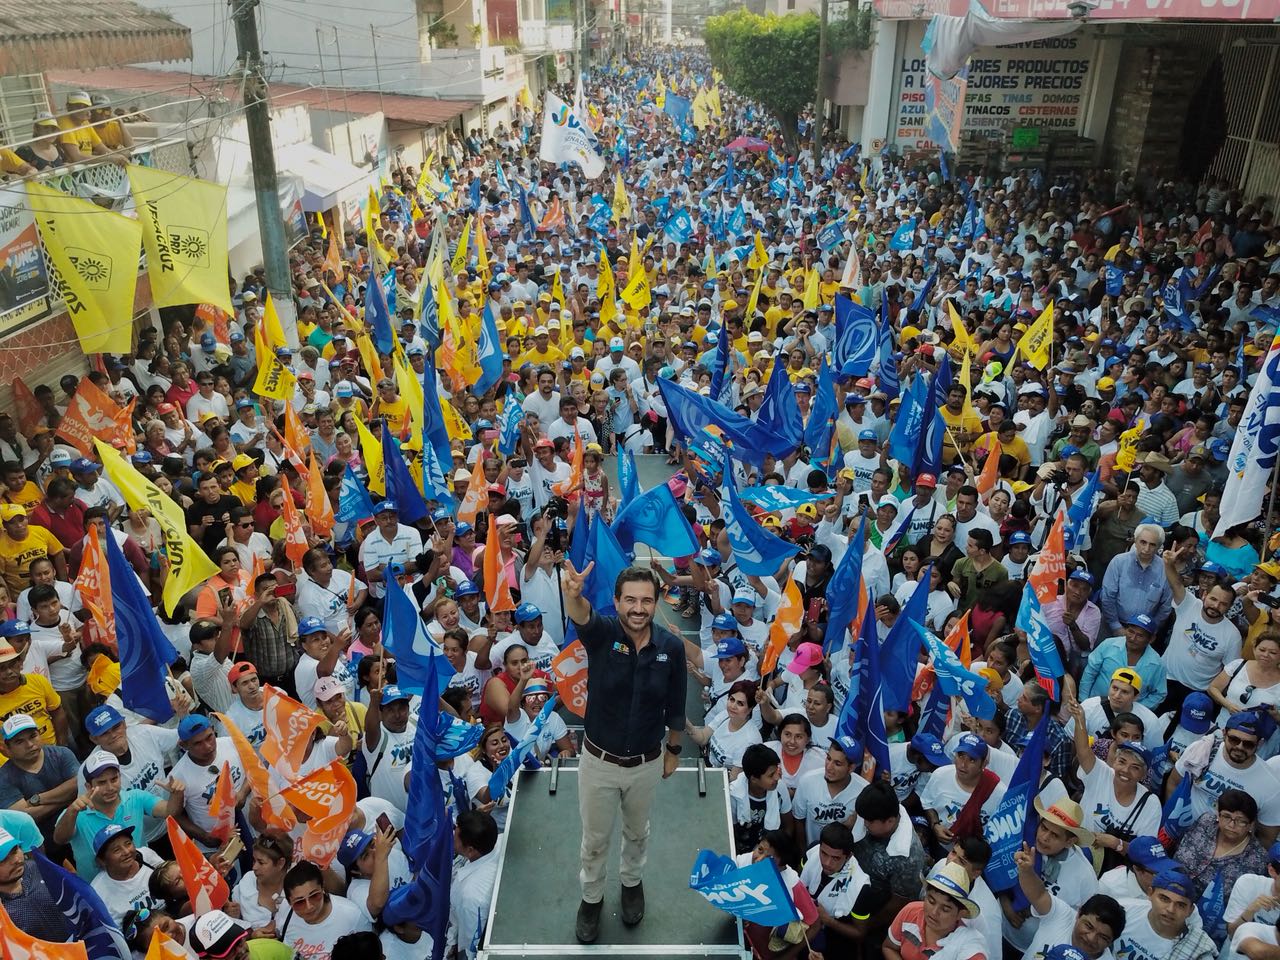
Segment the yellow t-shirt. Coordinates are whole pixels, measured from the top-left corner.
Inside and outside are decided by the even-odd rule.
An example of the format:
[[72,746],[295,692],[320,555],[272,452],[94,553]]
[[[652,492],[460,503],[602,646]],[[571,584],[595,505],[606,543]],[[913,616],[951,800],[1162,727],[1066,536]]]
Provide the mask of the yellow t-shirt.
[[230,486],[230,493],[239,498],[244,506],[249,507],[254,507],[257,501],[256,484],[247,482],[237,481]]
[[123,145],[123,129],[120,120],[111,120],[95,128],[98,135],[104,145],[111,149],[117,149]]
[[59,117],[59,128],[63,131],[59,138],[60,142],[77,147],[81,153],[87,156],[93,154],[95,147],[101,147],[105,146],[94,127],[82,125],[68,116]]
[[391,434],[395,436],[401,432],[409,416],[409,404],[405,398],[401,397],[390,404],[384,401],[379,404],[378,414],[384,418]]
[[6,490],[3,498],[4,502],[22,506],[28,510],[42,502],[43,494],[38,485],[28,479],[22,490],[16,493]]
[[17,153],[8,148],[0,148],[0,171],[7,173],[17,173],[23,169],[28,164]]
[[0,568],[11,596],[15,597],[28,586],[28,571],[31,563],[36,559],[61,552],[66,548],[51,532],[41,526],[28,525],[28,537],[21,541],[15,541],[6,533],[0,536]]
[[526,363],[530,363],[536,367],[545,364],[550,366],[558,372],[558,365],[564,361],[564,355],[555,345],[549,345],[545,351],[540,351],[535,348],[525,350],[516,360],[513,364],[514,368],[518,369]]
[[23,674],[19,685],[12,691],[6,694],[0,694],[0,722],[17,713],[28,714],[37,725],[42,743],[56,746],[56,734],[52,719],[52,713],[61,707],[61,700],[48,679],[38,674]]
[[[975,439],[982,433],[982,421],[976,416],[963,410],[958,414],[953,414],[944,406],[939,410],[949,430],[944,433],[942,458],[944,463],[953,463],[957,458],[957,440],[959,444],[961,454],[967,454],[971,448]],[[962,438],[960,434],[962,430],[970,436]]]

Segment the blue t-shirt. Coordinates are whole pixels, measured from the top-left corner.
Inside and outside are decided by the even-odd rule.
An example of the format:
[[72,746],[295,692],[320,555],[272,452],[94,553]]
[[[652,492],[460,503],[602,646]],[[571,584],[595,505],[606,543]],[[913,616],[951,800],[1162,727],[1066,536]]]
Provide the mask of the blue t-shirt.
[[132,827],[136,838],[145,838],[144,818],[152,813],[161,802],[156,795],[137,789],[127,789],[122,792],[114,817],[109,818],[95,808],[88,808],[78,814],[71,842],[77,873],[88,882],[99,872],[92,845],[93,839],[99,830],[111,823]]
[[24,853],[28,853],[42,846],[44,839],[34,818],[25,812],[6,809],[0,809],[0,827],[16,839]]

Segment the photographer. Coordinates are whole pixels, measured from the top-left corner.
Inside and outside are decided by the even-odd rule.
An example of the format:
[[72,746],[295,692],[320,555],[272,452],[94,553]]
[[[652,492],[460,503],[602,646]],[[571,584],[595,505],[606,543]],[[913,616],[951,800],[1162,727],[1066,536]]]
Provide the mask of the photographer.
[[565,521],[556,514],[563,501],[556,497],[532,522],[534,540],[527,556],[523,561],[521,579],[521,599],[551,614],[546,623],[547,632],[558,647],[564,643],[564,610],[560,592],[558,570],[563,561],[566,541]]

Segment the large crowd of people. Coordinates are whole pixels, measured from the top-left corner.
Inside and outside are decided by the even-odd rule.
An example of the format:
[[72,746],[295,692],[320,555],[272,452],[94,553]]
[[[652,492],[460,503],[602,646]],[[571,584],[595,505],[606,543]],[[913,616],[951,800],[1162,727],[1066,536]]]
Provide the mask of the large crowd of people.
[[[510,126],[453,140],[429,170],[395,169],[379,194],[377,222],[323,224],[290,253],[300,346],[261,357],[265,273],[232,279],[235,316],[168,307],[127,356],[99,357],[87,379],[132,413],[129,464],[181,508],[189,534],[218,569],[169,612],[160,601],[174,564],[158,521],[57,429],[79,380],[37,387],[38,423],[0,413],[0,754],[0,907],[24,934],[61,943],[73,933],[31,857],[39,850],[89,881],[139,958],[159,931],[198,958],[423,958],[433,946],[418,925],[383,918],[387,898],[414,876],[401,844],[413,764],[420,696],[401,690],[384,638],[390,589],[408,585],[428,634],[454,670],[439,709],[483,728],[475,750],[440,765],[456,853],[446,951],[473,958],[481,941],[508,809],[489,779],[557,690],[552,662],[568,642],[560,572],[578,514],[610,523],[624,500],[608,457],[665,456],[673,495],[700,548],[687,557],[648,557],[706,711],[685,729],[711,766],[726,768],[738,860],[775,859],[800,916],[790,927],[747,930],[758,956],[1090,960],[1280,956],[1280,578],[1273,502],[1248,504],[1251,520],[1217,531],[1232,443],[1280,317],[1280,230],[1270,209],[1221,184],[1158,183],[1139,172],[976,169],[869,153],[829,132],[820,158],[811,151],[812,117],[786,139],[763,109],[733,96],[699,54],[650,51],[590,74],[577,103],[608,165],[601,178],[539,161],[539,112],[517,103]],[[270,823],[228,727],[262,750],[267,685],[321,716],[296,777],[340,759],[358,783],[357,806],[332,863],[304,860],[300,836]],[[780,486],[795,505],[752,510],[756,524],[796,548],[769,576],[745,573],[734,552],[715,436],[683,434],[664,398],[674,384],[758,421],[773,378],[786,378],[811,445],[732,461],[737,488]],[[966,635],[961,655],[996,705],[981,718],[957,695],[940,726],[924,721],[928,689],[883,717],[892,769],[871,764],[867,745],[842,724],[867,635],[885,642],[905,615],[943,641]],[[77,581],[89,550],[109,535],[118,543],[179,656],[168,675],[172,720],[156,724],[126,706],[119,659]],[[994,816],[1034,733],[1044,731],[1044,761],[1033,798],[1038,827],[1016,854],[1012,887],[989,886]],[[895,428],[905,397],[944,374],[951,381],[935,395],[947,435],[934,473],[901,456]],[[834,367],[839,297],[877,312],[892,346],[854,376]],[[1046,678],[1027,641],[1024,586],[1054,549],[1064,556],[1041,609],[1064,672]],[[221,910],[196,901],[165,826],[170,817],[228,881]],[[408,523],[384,482],[382,427],[403,443],[429,511]],[[439,464],[448,497],[422,471],[423,388],[446,410],[452,462]],[[829,621],[850,611],[836,571],[859,541],[870,628]],[[364,305],[384,269],[398,325],[392,351],[373,349]],[[533,756],[579,754],[574,718],[562,711],[541,726]],[[493,321],[502,373],[481,393],[465,356]],[[211,804],[227,767],[245,850],[215,835]],[[281,401],[254,392],[265,361],[289,368],[298,387]],[[780,652],[761,663],[789,593],[803,606]],[[343,512],[346,478],[373,489],[368,517]],[[1047,364],[1022,340],[1051,307]],[[1055,520],[1079,504],[1085,519],[1064,547]],[[326,526],[306,464],[315,461],[335,520]],[[489,574],[505,583],[515,609],[491,611]],[[666,97],[701,101],[693,121],[674,122]],[[641,270],[650,295],[622,299]],[[1190,815],[1165,803],[1189,795]]]

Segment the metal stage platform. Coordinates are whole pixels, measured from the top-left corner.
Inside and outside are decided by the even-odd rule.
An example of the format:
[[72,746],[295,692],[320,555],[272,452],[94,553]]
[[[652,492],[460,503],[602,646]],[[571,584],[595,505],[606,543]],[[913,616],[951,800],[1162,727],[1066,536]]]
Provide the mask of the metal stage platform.
[[656,789],[644,881],[646,918],[633,928],[620,921],[618,867],[620,832],[614,835],[599,941],[590,945],[579,944],[574,937],[575,918],[580,899],[579,873],[580,829],[576,764],[519,773],[512,796],[489,919],[479,959],[549,956],[607,957],[611,960],[706,958],[749,960],[751,954],[742,948],[740,923],[712,906],[687,886],[697,850],[706,847],[722,853],[732,852],[732,833],[725,772],[692,766],[682,767]]

